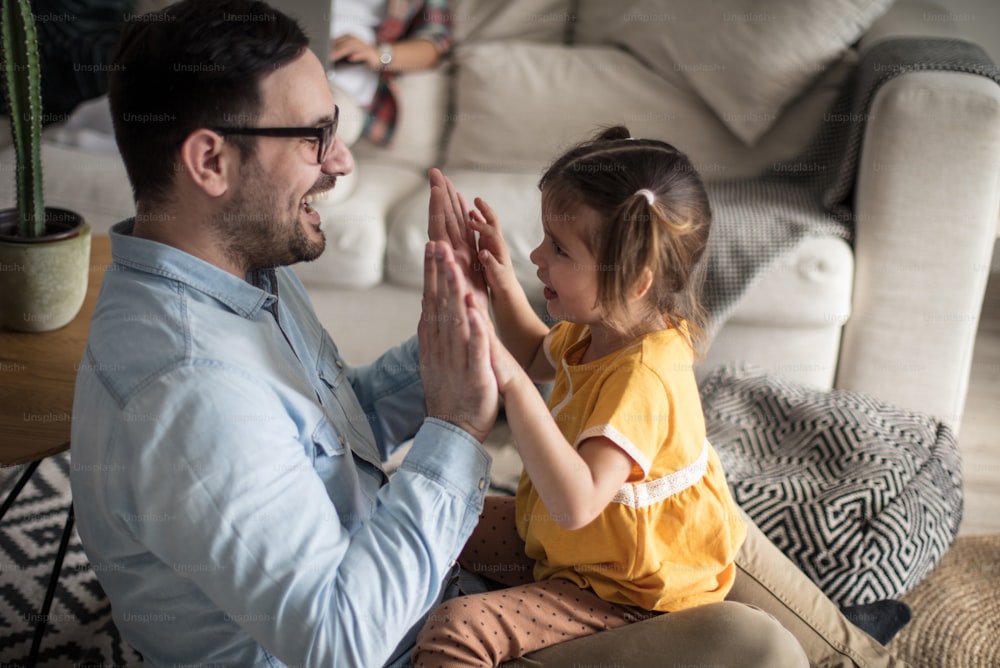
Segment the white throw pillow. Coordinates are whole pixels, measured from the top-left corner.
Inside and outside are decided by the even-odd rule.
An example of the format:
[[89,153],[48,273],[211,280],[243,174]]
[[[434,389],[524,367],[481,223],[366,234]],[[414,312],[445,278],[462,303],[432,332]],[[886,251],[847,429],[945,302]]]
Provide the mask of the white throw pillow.
[[736,135],[749,146],[757,142],[781,114],[783,109],[834,63],[839,61],[848,48],[891,6],[893,0],[714,0],[708,4],[683,0],[634,0],[628,3],[612,3],[605,0],[579,0],[574,44],[614,44],[628,50],[670,81],[681,75]]

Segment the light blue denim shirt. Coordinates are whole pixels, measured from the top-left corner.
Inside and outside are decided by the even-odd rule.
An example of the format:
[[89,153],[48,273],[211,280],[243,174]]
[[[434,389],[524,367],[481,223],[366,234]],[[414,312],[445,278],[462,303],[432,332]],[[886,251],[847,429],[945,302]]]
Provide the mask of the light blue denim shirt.
[[[77,380],[72,427],[72,488],[80,538],[112,605],[114,622],[150,666],[379,666],[389,659],[397,643],[436,602],[446,575],[476,523],[488,482],[489,456],[473,437],[446,422],[425,418],[415,338],[391,350],[371,365],[357,369],[346,365],[316,317],[302,285],[288,268],[256,272],[246,282],[175,248],[130,236],[131,220],[112,229],[113,263],[107,268]],[[390,482],[380,466],[395,446],[415,434],[413,447]]]

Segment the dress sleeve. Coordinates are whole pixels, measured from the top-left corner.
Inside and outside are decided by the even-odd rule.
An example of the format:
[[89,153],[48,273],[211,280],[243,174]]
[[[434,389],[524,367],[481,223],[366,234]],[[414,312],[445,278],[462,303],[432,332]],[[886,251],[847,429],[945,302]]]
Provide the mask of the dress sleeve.
[[588,438],[602,436],[609,439],[625,452],[634,462],[633,472],[628,479],[631,483],[648,475],[657,452],[668,439],[674,419],[669,393],[660,380],[659,375],[640,365],[618,368],[605,378],[598,389],[598,397],[589,416],[585,420],[576,442],[577,446]]

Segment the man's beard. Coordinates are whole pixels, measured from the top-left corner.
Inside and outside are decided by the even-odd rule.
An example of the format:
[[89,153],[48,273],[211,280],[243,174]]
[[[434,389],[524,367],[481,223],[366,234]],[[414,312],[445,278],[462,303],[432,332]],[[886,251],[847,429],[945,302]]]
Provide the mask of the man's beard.
[[[299,218],[301,199],[281,205],[277,194],[265,177],[258,161],[252,158],[241,165],[241,187],[237,194],[224,208],[216,219],[215,228],[227,257],[239,266],[245,266],[248,271],[311,261],[319,257],[325,248],[325,237],[321,231],[319,240],[310,240]],[[310,192],[321,192],[332,187],[336,177],[322,175]],[[284,218],[288,211],[292,212],[290,218]]]

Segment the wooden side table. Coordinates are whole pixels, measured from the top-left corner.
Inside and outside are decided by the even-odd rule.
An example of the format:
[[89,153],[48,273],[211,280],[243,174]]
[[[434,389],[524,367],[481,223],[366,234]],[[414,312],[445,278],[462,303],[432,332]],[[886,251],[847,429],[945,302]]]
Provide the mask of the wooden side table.
[[[91,242],[91,261],[86,298],[80,312],[72,322],[58,330],[42,333],[27,333],[0,331],[0,467],[24,464],[28,465],[0,507],[0,521],[44,458],[69,449],[73,398],[76,376],[87,340],[91,319],[104,273],[111,261],[110,237],[94,235]],[[70,503],[66,521],[29,655],[28,666],[34,666],[46,628],[48,615],[74,523],[73,507]]]

